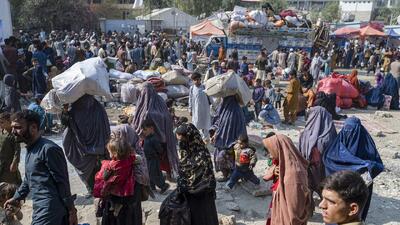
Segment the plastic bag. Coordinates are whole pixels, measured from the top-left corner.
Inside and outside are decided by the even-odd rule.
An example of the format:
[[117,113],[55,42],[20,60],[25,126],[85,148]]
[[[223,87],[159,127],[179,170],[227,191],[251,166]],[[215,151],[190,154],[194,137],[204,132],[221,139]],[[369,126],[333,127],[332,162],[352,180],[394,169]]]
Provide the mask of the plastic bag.
[[127,80],[133,79],[135,77],[132,74],[119,71],[114,69],[110,69],[109,73],[110,77],[111,78]]
[[184,97],[189,95],[189,90],[186,86],[182,85],[168,85],[170,86],[166,86],[167,92],[167,96],[170,98],[174,98],[172,99]]
[[265,12],[264,12],[260,10],[251,10],[253,11],[249,12],[249,16],[253,19],[258,23],[263,25],[267,24],[268,21]]
[[57,76],[52,79],[52,84],[62,104],[73,103],[85,94],[103,96],[108,100],[111,100],[112,98],[109,85],[109,75],[107,71],[107,67],[101,58],[97,57],[80,62],[76,63],[70,68],[64,72]]
[[57,114],[61,112],[63,107],[56,93],[56,90],[52,89],[45,95],[41,102],[40,106],[44,108],[47,112]]
[[169,194],[167,198],[162,202],[159,213],[160,225],[190,225],[191,223],[191,214],[190,209],[188,205],[187,200],[184,196],[185,195],[181,195],[176,191],[178,190],[174,190],[171,194]]
[[140,92],[136,85],[129,82],[121,85],[121,101],[124,103],[131,103],[135,104],[136,103]]

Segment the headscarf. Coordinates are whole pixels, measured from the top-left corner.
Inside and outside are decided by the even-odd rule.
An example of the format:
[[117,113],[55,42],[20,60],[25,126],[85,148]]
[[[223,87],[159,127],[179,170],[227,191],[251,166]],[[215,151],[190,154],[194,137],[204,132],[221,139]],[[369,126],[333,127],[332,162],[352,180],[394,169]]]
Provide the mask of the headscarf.
[[393,75],[389,73],[385,76],[382,87],[383,93],[383,94],[392,96],[391,104],[390,105],[390,109],[395,109],[395,110],[399,109],[399,85]]
[[348,79],[351,84],[359,91],[360,91],[360,87],[357,75],[358,75],[358,73],[357,69],[353,69],[351,72],[351,74],[349,74]]
[[216,183],[213,170],[213,166],[210,154],[202,139],[201,135],[197,129],[193,124],[183,124],[177,128],[177,133],[186,133],[185,135],[186,139],[178,142],[180,158],[179,168],[178,187],[179,191],[182,192],[197,193],[208,190],[209,191],[215,191]]
[[369,171],[372,178],[373,178],[383,171],[384,167],[382,161],[372,138],[361,123],[360,119],[355,117],[351,117],[346,120],[344,126],[331,146],[327,149],[323,155],[323,160],[327,176],[338,171],[348,170],[355,171],[362,173]]
[[114,136],[119,137],[125,140],[131,147],[135,149],[135,153],[141,156],[141,163],[135,165],[135,178],[137,182],[143,185],[148,186],[150,185],[149,173],[148,172],[147,161],[144,154],[143,148],[140,146],[139,141],[139,137],[136,132],[132,127],[127,124],[122,124],[112,128],[111,135],[112,136]]
[[313,148],[316,147],[322,154],[330,145],[336,138],[337,134],[335,126],[332,119],[332,115],[324,108],[319,106],[316,106],[311,108],[309,112],[308,117],[304,131],[301,133],[299,141],[299,149],[305,159],[310,160],[310,156]]
[[161,142],[166,144],[166,148],[167,150],[169,163],[172,170],[176,172],[178,171],[178,158],[176,148],[176,141],[173,132],[173,121],[170,114],[167,106],[165,102],[156,92],[154,88],[151,83],[145,82],[142,86],[138,100],[136,110],[132,124],[131,124],[138,134],[138,135],[142,135],[142,130],[141,126],[143,122],[147,119],[151,119],[154,123],[156,127],[156,131],[155,132],[156,136]]
[[316,99],[314,103],[314,106],[320,106],[325,108],[331,114],[333,119],[336,120],[340,120],[341,116],[336,113],[336,95],[335,93],[329,94],[327,94],[323,92],[317,92],[316,97]]
[[304,159],[291,140],[291,139],[284,135],[278,134],[263,140],[263,143],[273,157],[273,158],[278,159],[279,167],[279,184],[272,200],[271,219],[271,224],[284,225],[306,225],[312,213],[311,208],[312,202],[312,195],[308,188],[307,172],[308,162]]
[[223,98],[222,103],[219,108],[217,112],[217,118],[212,128],[215,129],[215,147],[221,149],[228,149],[232,147],[235,143],[238,137],[242,134],[247,134],[246,128],[245,117],[243,111],[240,106],[235,96],[230,96]]
[[110,136],[110,127],[107,114],[103,106],[91,95],[85,95],[71,105],[71,109],[69,112],[68,128],[64,131],[63,144],[66,157],[75,168],[83,180],[87,182],[94,171],[98,160],[98,155],[102,156],[105,155],[105,148]]

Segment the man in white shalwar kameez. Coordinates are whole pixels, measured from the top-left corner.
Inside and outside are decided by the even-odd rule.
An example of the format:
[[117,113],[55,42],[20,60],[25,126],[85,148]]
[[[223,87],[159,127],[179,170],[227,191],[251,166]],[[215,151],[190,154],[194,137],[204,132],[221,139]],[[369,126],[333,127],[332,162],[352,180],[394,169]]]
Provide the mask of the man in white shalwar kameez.
[[320,53],[316,52],[312,60],[310,68],[310,72],[314,80],[316,86],[316,83],[317,85],[319,79],[319,75],[323,61],[319,55],[319,54]]
[[205,94],[205,86],[201,84],[201,74],[195,72],[192,76],[193,84],[190,88],[189,95],[189,111],[192,118],[192,124],[201,132],[203,140],[208,142],[209,136],[209,129],[211,125],[210,105],[210,101],[209,97]]
[[287,63],[289,69],[290,67],[290,70],[294,70],[296,65],[296,55],[293,50],[294,49],[290,49],[290,52],[288,56]]

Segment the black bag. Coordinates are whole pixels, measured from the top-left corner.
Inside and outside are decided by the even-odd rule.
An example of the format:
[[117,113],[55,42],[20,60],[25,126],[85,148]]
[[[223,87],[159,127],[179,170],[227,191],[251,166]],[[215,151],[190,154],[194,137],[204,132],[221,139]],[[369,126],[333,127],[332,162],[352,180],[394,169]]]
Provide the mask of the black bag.
[[179,194],[176,189],[162,202],[159,213],[160,225],[191,225],[191,216],[190,209],[188,205],[186,197],[182,194]]

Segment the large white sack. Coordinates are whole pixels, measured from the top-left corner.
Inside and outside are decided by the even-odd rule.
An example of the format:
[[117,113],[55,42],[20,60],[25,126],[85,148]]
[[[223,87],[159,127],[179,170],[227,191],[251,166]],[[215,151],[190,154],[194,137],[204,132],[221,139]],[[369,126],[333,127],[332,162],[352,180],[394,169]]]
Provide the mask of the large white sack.
[[145,71],[141,70],[137,70],[139,71],[135,71],[133,74],[135,77],[140,78],[144,80],[146,80],[152,77],[160,77],[160,73],[158,71],[152,70],[147,70]]
[[186,86],[182,85],[168,85],[170,86],[166,86],[167,92],[167,96],[170,98],[174,98],[172,99],[184,97],[189,95],[189,90]]
[[119,71],[114,69],[110,69],[109,74],[111,79],[112,78],[118,79],[129,80],[134,78],[136,77],[132,75],[132,74]]
[[254,19],[254,20],[260,24],[264,25],[267,24],[268,21],[266,13],[260,10],[251,10],[253,11],[249,12],[249,16]]
[[207,80],[206,85],[206,94],[210,96],[223,98],[228,96],[237,95],[240,105],[246,105],[251,99],[251,92],[247,85],[237,74],[232,71],[218,76],[217,76]]
[[182,75],[180,72],[173,70],[162,75],[162,79],[164,80],[167,85],[188,85],[190,79],[186,76]]
[[53,89],[46,94],[42,100],[40,105],[44,108],[47,112],[57,114],[61,112],[63,107],[56,93],[56,91],[57,90]]
[[129,103],[136,104],[138,97],[140,93],[139,89],[138,89],[137,85],[134,84],[130,82],[126,83],[121,86],[121,101],[124,103]]
[[85,94],[103,96],[108,100],[111,100],[112,98],[109,85],[109,76],[107,71],[107,67],[101,58],[97,57],[80,62],[76,63],[70,68],[64,72],[57,76],[52,79],[52,84],[62,104],[73,103]]

